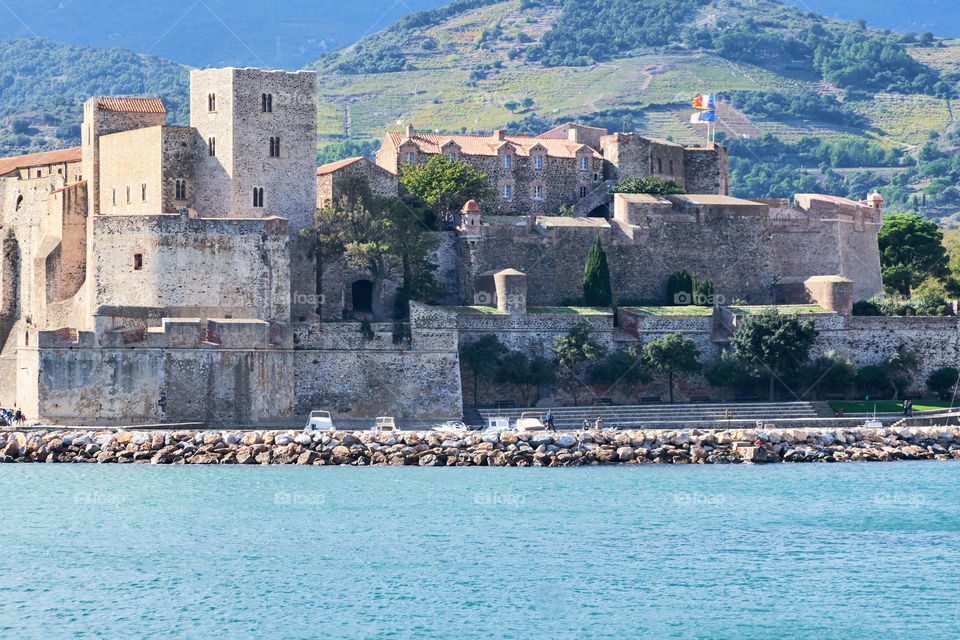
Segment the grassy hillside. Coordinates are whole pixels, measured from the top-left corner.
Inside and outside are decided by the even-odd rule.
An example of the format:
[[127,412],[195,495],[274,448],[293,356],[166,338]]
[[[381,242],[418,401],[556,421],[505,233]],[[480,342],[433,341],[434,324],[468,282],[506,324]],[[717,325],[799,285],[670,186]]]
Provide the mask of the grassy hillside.
[[125,49],[73,46],[40,39],[0,40],[0,155],[11,155],[79,144],[83,102],[92,95],[136,95],[162,97],[167,108],[169,122],[183,124],[188,121],[187,89],[188,71],[186,67],[157,57],[141,55]]
[[[355,141],[378,138],[411,122],[418,128],[443,131],[482,131],[504,126],[532,132],[568,119],[578,119],[614,130],[623,128],[692,145],[705,141],[705,128],[689,124],[689,98],[705,91],[724,94],[718,129],[729,140],[772,135],[786,145],[861,144],[880,151],[855,155],[844,165],[811,158],[813,168],[846,170],[874,164],[857,164],[893,151],[883,166],[905,167],[934,134],[939,153],[948,160],[960,142],[955,99],[960,72],[960,40],[940,40],[893,34],[798,10],[771,0],[677,0],[668,3],[662,0],[565,0],[562,4],[532,0],[460,0],[443,9],[416,14],[312,65],[320,74],[320,138]],[[932,217],[948,216],[960,206],[921,198],[931,179],[915,171],[892,198],[907,207],[913,194]],[[844,182],[844,174],[834,172],[832,191],[844,194],[872,186],[891,187],[889,171]],[[769,175],[746,195],[778,195]],[[737,149],[746,159],[757,153],[749,141]],[[791,187],[816,186],[797,177]],[[752,161],[783,161],[760,154]],[[951,169],[942,177],[953,181],[959,174]]]

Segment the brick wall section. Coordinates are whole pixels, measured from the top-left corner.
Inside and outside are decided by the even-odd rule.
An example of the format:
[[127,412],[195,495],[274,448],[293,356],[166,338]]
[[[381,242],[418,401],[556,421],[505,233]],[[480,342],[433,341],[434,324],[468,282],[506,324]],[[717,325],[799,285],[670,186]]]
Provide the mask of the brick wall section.
[[[226,315],[282,322],[289,320],[289,274],[287,221],[278,218],[237,220],[191,219],[182,215],[155,216],[99,216],[93,219],[92,233],[97,249],[92,267],[94,302],[98,315],[113,314],[102,309],[129,307],[160,308],[166,316],[222,317]],[[142,269],[135,269],[135,254],[142,255]]]

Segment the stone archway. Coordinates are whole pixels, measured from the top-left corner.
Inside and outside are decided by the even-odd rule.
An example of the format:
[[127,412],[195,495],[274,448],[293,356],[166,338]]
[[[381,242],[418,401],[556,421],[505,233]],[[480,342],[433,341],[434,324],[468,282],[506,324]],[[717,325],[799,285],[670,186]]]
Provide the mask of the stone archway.
[[354,313],[373,313],[373,281],[362,279],[353,282],[351,286],[351,291],[352,309]]

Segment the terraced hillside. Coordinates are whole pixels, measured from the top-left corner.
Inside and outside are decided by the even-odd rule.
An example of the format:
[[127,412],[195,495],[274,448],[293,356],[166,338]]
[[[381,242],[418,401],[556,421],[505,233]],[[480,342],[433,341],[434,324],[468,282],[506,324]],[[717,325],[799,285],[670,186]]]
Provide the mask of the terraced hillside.
[[[644,47],[594,63],[574,66],[547,66],[525,58],[524,52],[539,45],[564,11],[561,5],[511,0],[473,7],[437,19],[426,11],[312,65],[321,73],[321,115],[318,131],[323,137],[369,138],[410,122],[419,127],[453,131],[491,129],[533,114],[551,121],[611,110],[628,110],[630,123],[644,133],[691,143],[704,140],[705,129],[688,124],[690,97],[699,93],[750,90],[834,95],[867,120],[867,126],[849,127],[812,120],[756,117],[725,108],[720,127],[735,135],[773,133],[788,141],[814,134],[828,141],[851,137],[869,139],[888,146],[921,144],[930,130],[943,131],[954,118],[948,100],[930,95],[880,91],[846,92],[822,79],[811,67],[810,59],[758,59],[745,50],[743,56],[722,56],[716,51],[675,41],[658,47]],[[816,25],[842,33],[858,29],[857,25],[802,12],[769,0],[747,4],[732,0],[717,0],[700,6],[688,25],[676,25],[678,30],[703,28],[730,30],[740,26],[789,34]],[[933,46],[904,43],[909,56],[937,71],[957,72],[960,61],[960,40],[936,42]],[[382,61],[400,70],[355,74],[351,70],[375,70]],[[521,107],[524,97],[534,100],[529,108]],[[619,117],[613,114],[608,119],[615,124]]]

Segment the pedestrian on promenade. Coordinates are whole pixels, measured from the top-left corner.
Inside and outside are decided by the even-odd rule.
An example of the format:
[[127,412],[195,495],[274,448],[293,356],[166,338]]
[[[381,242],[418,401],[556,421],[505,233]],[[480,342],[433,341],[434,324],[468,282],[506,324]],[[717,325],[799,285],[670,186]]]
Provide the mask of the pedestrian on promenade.
[[554,419],[552,411],[548,409],[545,418],[546,426],[547,430],[555,431],[554,423]]

